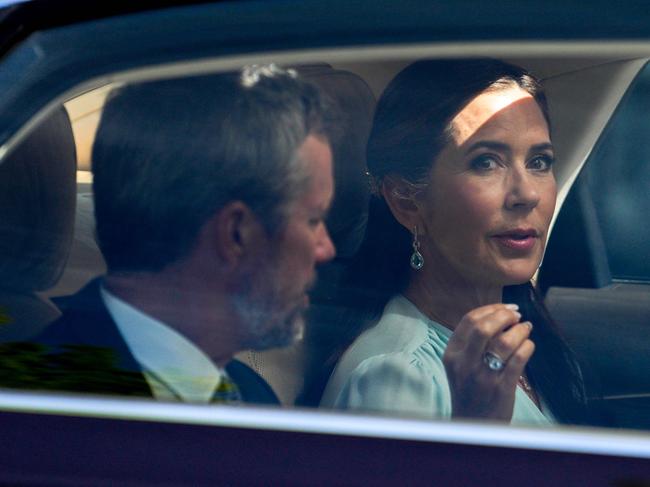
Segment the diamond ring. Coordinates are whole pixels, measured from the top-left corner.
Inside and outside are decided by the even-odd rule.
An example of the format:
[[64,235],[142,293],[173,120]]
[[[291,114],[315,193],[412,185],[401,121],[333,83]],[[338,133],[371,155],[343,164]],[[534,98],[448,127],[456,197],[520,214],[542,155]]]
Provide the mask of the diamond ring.
[[503,369],[505,365],[505,361],[495,353],[488,351],[484,353],[483,360],[489,369],[493,371],[499,371]]

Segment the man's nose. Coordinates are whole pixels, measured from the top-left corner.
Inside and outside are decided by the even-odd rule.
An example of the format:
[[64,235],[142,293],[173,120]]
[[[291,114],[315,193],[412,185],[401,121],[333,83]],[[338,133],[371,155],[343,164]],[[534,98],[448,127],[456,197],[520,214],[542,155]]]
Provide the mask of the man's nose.
[[507,185],[507,191],[505,204],[506,208],[514,210],[519,209],[531,209],[536,207],[540,200],[540,195],[538,185],[536,180],[536,176],[524,168],[514,168],[509,175]]
[[325,225],[323,224],[318,240],[316,248],[316,263],[323,263],[328,261],[334,258],[336,251],[335,247],[331,239],[328,231]]

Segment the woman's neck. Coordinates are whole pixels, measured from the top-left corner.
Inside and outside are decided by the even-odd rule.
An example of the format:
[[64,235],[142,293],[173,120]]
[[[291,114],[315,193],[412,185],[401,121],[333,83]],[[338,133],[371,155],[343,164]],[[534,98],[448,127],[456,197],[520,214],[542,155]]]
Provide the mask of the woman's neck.
[[433,320],[452,330],[457,326],[463,316],[471,310],[484,305],[501,302],[503,287],[496,285],[484,285],[480,286],[463,279],[457,275],[453,277],[441,273],[416,271],[412,271],[410,280],[404,295],[424,314]]

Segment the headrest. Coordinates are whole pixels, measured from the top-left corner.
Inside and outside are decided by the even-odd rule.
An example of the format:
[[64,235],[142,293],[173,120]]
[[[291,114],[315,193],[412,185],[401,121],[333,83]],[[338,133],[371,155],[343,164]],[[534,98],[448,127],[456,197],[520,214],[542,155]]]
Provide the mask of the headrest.
[[336,259],[319,267],[317,284],[311,293],[312,301],[309,312],[304,344],[305,350],[304,381],[305,389],[300,404],[317,406],[325,384],[321,372],[327,359],[347,334],[347,323],[341,323],[339,308],[334,300],[338,293],[341,279],[351,259],[358,250],[363,240],[367,222],[370,191],[366,176],[366,147],[372,123],[376,101],[368,85],[359,77],[349,72],[335,69],[325,64],[298,67],[297,71],[306,79],[317,85],[338,107],[340,114],[340,137],[331,142],[333,152],[335,189],[333,205],[327,220],[327,225],[336,248]]
[[62,106],[43,121],[11,152],[0,163],[0,288],[17,292],[41,291],[51,287],[58,279],[65,265],[72,239],[74,226],[76,183],[76,155],[71,123],[65,110]]
[[336,105],[340,115],[340,136],[331,141],[334,163],[335,194],[332,208],[327,220],[327,224],[339,258],[348,258],[353,256],[358,249],[364,236],[368,210],[369,190],[365,176],[366,166],[365,152],[376,101],[372,92],[364,80],[351,72],[335,69],[325,63],[296,67],[302,77],[317,85]]

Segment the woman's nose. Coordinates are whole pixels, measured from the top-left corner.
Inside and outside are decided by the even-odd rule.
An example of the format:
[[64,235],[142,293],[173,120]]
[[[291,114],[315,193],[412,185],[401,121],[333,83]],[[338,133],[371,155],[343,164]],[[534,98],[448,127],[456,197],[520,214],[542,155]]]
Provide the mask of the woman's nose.
[[531,209],[537,206],[540,200],[539,190],[535,175],[524,169],[513,169],[509,177],[507,194],[505,204],[508,209]]
[[335,257],[336,251],[335,247],[331,239],[328,231],[325,225],[322,223],[322,229],[317,243],[316,252],[316,263],[323,263],[328,261]]

